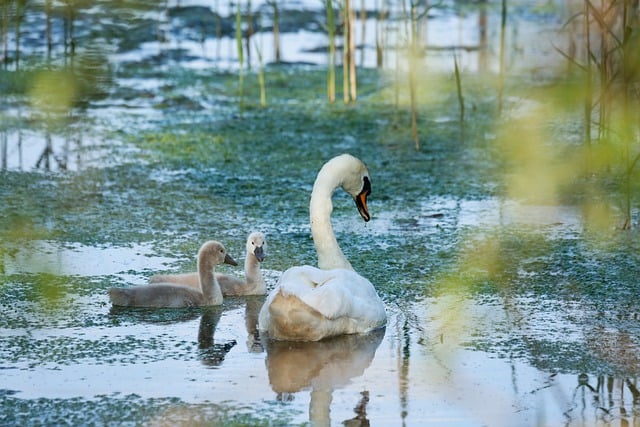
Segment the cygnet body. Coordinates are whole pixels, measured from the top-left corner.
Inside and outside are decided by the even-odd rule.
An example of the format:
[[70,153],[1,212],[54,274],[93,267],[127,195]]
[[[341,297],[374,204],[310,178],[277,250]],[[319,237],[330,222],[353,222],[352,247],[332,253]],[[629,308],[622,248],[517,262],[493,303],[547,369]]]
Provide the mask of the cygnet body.
[[218,241],[208,241],[202,245],[198,253],[198,288],[178,285],[174,283],[155,283],[151,285],[146,285],[127,288],[109,288],[109,294],[112,304],[116,306],[143,307],[183,307],[220,305],[223,301],[223,296],[214,272],[215,267],[220,264],[225,263],[232,265],[238,265],[233,258],[227,254],[225,247]]
[[[267,243],[264,233],[258,232],[252,232],[248,237],[246,243],[246,255],[244,263],[245,280],[233,276],[219,273],[215,273],[216,278],[224,296],[261,295],[266,294],[266,285],[261,273],[261,262],[265,260]],[[155,275],[150,278],[150,283],[172,283],[195,288],[199,288],[199,277],[197,272],[163,275]]]

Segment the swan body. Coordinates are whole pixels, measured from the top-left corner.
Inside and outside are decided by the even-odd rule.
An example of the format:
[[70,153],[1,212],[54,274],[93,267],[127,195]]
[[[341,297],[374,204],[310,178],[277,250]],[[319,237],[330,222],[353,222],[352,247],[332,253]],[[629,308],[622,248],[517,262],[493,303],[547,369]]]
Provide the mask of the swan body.
[[333,208],[331,198],[335,189],[342,188],[353,197],[360,214],[366,222],[370,219],[366,201],[371,189],[367,167],[360,160],[345,153],[328,161],[320,170],[314,184],[310,202],[310,217],[313,240],[318,254],[318,268],[310,266],[293,267],[284,272],[275,288],[269,295],[259,314],[259,330],[267,332],[270,338],[277,340],[304,341],[317,341],[328,337],[345,334],[364,333],[380,328],[386,324],[386,314],[384,305],[371,282],[355,271],[340,249],[331,226],[330,217]]
[[[233,276],[217,273],[214,274],[224,296],[257,295],[264,295],[266,292],[266,284],[262,276],[260,265],[264,260],[266,255],[266,238],[264,234],[260,232],[252,232],[248,237],[246,243],[246,255],[244,264],[245,280]],[[150,283],[173,283],[198,289],[200,285],[198,272],[166,275],[155,275],[150,278]]]
[[184,286],[173,283],[158,283],[128,288],[110,288],[108,293],[113,306],[146,307],[177,307],[210,306],[222,304],[223,296],[218,283],[215,277],[214,270],[217,265],[224,263],[232,265],[238,265],[226,252],[226,248],[218,241],[208,241],[203,244],[198,253],[198,264],[199,288]]
[[272,339],[299,341],[317,341],[327,337],[346,334],[359,334],[369,332],[384,326],[386,319],[385,307],[370,281],[352,270],[344,269],[323,270],[312,266],[296,266],[284,272],[276,288],[268,297],[259,318],[259,323]]

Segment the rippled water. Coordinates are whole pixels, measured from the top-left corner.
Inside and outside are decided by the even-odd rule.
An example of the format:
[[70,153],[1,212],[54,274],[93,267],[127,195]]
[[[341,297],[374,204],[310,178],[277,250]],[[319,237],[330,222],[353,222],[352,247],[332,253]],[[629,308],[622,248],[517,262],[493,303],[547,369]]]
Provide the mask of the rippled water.
[[[374,425],[616,425],[620,422],[637,423],[640,412],[637,380],[633,373],[638,365],[637,313],[628,313],[627,330],[605,320],[611,313],[599,312],[594,305],[561,297],[517,292],[472,292],[463,288],[416,300],[386,298],[389,319],[386,328],[370,335],[342,337],[317,343],[271,343],[262,341],[256,331],[257,314],[264,297],[226,298],[223,306],[209,309],[160,310],[111,308],[105,288],[121,281],[126,284],[143,283],[152,272],[176,265],[175,259],[155,255],[151,246],[93,247],[44,241],[10,251],[3,264],[9,279],[3,287],[0,358],[2,373],[3,422],[14,424],[55,424],[64,419],[79,425],[129,420],[146,425],[189,425],[207,420],[244,420],[249,423],[336,425],[367,420]],[[530,208],[531,216],[521,217],[521,205],[504,202],[500,211],[493,200],[453,203],[439,198],[428,205],[445,216],[433,218],[442,224],[421,225],[419,234],[429,235],[429,228],[446,226],[453,216],[447,209],[456,210],[458,223],[489,226],[502,221],[544,225],[572,234],[580,219],[572,208]],[[55,274],[68,279],[62,294],[47,297],[30,291],[42,274]],[[374,220],[365,233],[373,237],[400,231],[384,224],[404,224],[398,212],[387,219]],[[263,269],[270,288],[276,284],[279,270]]]
[[[293,425],[309,421],[334,425],[350,419],[368,420],[378,425],[423,425],[428,423],[458,425],[579,425],[637,418],[636,380],[584,373],[565,373],[533,364],[507,343],[500,357],[493,352],[464,347],[478,333],[501,334],[507,327],[514,341],[525,331],[514,330],[500,301],[465,299],[458,301],[428,300],[398,308],[390,305],[387,329],[368,336],[350,336],[318,343],[260,343],[254,334],[255,322],[261,299],[228,299],[222,308],[199,312],[115,312],[104,306],[95,315],[103,319],[96,326],[79,328],[40,328],[24,333],[4,331],[3,377],[4,399],[28,405],[35,411],[28,415],[10,411],[9,419],[47,424],[59,417],[68,417],[76,423],[100,423],[109,416],[123,420],[136,417],[134,404],[140,400],[150,413],[136,422],[166,424],[220,418],[220,406],[227,415],[251,414],[259,418],[280,418]],[[563,318],[568,314],[533,321],[537,329],[562,328],[580,334],[575,325]],[[463,334],[457,334],[447,322],[453,317],[450,310],[464,308]],[[90,410],[80,413],[67,409],[65,403],[80,399]],[[563,310],[572,308],[558,301],[549,302]],[[108,402],[118,406],[110,415]],[[49,410],[37,413],[46,402]],[[102,295],[96,301],[107,302]]]

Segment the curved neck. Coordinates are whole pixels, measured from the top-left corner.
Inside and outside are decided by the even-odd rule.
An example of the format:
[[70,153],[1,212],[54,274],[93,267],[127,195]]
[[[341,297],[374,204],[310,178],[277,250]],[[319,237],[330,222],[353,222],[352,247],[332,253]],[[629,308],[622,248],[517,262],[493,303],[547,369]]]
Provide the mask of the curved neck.
[[314,388],[311,392],[309,407],[309,416],[312,426],[331,426],[330,411],[330,407],[332,400],[332,391],[327,389],[318,389]]
[[315,182],[312,193],[310,203],[310,216],[311,230],[318,257],[318,268],[325,269],[344,268],[353,270],[352,266],[343,253],[337,242],[331,223],[330,219],[333,207],[331,198],[335,189],[339,187],[340,183],[335,179],[321,170]]
[[221,290],[214,273],[215,266],[203,259],[198,259],[198,269],[200,285],[200,289],[205,299],[213,305],[218,305],[222,303],[223,297]]
[[255,289],[266,289],[266,285],[262,276],[260,267],[260,263],[257,259],[252,253],[248,252],[244,264],[245,278],[247,285],[251,286]]

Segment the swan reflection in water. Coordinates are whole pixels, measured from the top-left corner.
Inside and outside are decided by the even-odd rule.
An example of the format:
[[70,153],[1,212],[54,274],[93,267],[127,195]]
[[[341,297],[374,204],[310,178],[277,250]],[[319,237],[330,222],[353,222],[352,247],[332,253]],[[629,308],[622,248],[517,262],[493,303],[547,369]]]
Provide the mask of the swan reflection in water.
[[[250,295],[231,303],[220,306],[207,308],[202,314],[198,335],[198,344],[202,354],[209,354],[211,357],[206,358],[210,363],[206,363],[204,358],[203,363],[213,366],[216,366],[223,362],[225,356],[238,342],[234,339],[221,344],[214,341],[215,330],[223,312],[223,311],[237,308],[238,302],[242,301],[245,305],[245,312],[244,317],[247,336],[246,342],[247,350],[251,353],[261,353],[265,350],[261,341],[258,330],[258,313],[265,299],[264,295]],[[218,363],[214,363],[217,359]]]
[[251,353],[262,353],[264,349],[258,330],[258,314],[265,299],[265,295],[251,295],[229,302],[228,298],[223,306],[208,307],[203,311],[198,332],[198,344],[201,360],[204,365],[215,367],[221,365],[227,354],[237,343],[235,339],[220,343],[216,343],[214,339],[215,331],[223,312],[237,307],[239,303],[245,302],[245,312],[244,317],[247,336],[246,342],[247,350]]
[[223,311],[220,305],[215,307],[210,307],[204,310],[201,318],[198,333],[198,340],[199,356],[203,365],[211,367],[215,367],[221,365],[229,351],[237,344],[236,340],[228,340],[223,343],[216,343],[214,340],[214,333]]
[[[301,342],[262,340],[267,352],[266,363],[270,384],[280,400],[290,400],[292,394],[307,389],[311,389],[309,416],[312,425],[330,425],[330,408],[333,390],[345,386],[354,378],[361,376],[370,365],[385,333],[385,329],[381,328],[367,334],[359,334],[345,335],[316,342]],[[369,397],[367,392],[363,392],[359,405],[355,408],[357,415],[354,420],[359,420],[365,425],[369,424],[366,418],[366,403]]]

